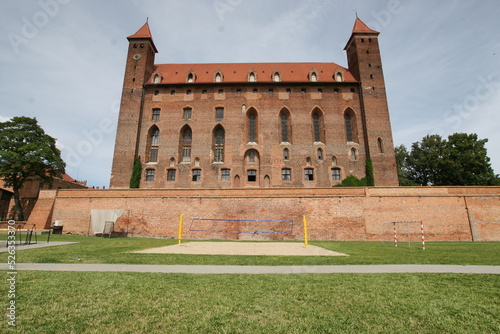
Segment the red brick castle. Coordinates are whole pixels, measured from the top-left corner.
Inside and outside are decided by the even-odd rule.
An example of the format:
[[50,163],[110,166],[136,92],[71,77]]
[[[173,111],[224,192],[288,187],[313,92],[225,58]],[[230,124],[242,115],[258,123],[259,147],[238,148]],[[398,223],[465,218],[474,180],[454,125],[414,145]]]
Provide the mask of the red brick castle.
[[332,63],[237,63],[215,64],[155,64],[155,55],[158,51],[147,23],[133,35],[128,37],[129,43],[112,170],[110,188],[128,188],[135,158],[140,157],[142,165],[141,188],[215,188],[278,187],[285,188],[332,187],[351,174],[359,178],[365,177],[367,159],[372,159],[375,185],[394,186],[398,184],[395,156],[378,40],[379,33],[367,27],[360,19],[356,19],[354,28],[345,48],[348,61],[348,68]]

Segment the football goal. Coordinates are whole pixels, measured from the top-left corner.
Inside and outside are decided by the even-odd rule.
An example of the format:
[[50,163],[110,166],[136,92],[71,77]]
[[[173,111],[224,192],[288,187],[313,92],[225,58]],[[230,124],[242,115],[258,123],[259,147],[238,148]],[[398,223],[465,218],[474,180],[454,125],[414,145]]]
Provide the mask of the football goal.
[[393,241],[394,247],[409,247],[407,248],[418,246],[425,250],[425,244],[424,225],[422,221],[394,221],[384,223],[384,233],[383,241],[385,242],[391,240],[391,244]]

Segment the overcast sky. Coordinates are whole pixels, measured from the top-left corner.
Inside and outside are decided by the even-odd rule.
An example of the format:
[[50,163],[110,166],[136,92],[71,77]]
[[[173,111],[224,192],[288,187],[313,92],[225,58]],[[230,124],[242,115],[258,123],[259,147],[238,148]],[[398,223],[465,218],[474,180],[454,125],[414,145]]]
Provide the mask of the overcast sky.
[[84,0],[0,0],[0,102],[0,122],[15,116],[36,117],[47,133],[56,138],[67,166],[67,173],[80,180],[87,180],[89,186],[108,187],[113,153],[116,127],[128,42],[125,37],[134,34],[148,19],[157,49],[156,63],[283,62],[332,62],[347,67],[346,55],[343,49],[352,31],[356,10],[360,19],[373,29],[378,30],[395,145],[403,144],[408,147],[428,134],[439,134],[445,137],[456,132],[478,133],[479,138],[488,138],[488,153],[496,173],[500,173],[500,0],[382,0],[364,1],[332,0]]

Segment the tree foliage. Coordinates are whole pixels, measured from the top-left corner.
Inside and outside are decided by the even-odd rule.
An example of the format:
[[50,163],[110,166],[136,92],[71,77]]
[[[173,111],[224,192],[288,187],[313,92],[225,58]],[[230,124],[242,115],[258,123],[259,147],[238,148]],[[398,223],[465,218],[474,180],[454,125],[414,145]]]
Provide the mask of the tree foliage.
[[372,159],[367,159],[365,169],[366,167],[366,186],[375,186],[374,172]]
[[496,185],[500,184],[500,178],[494,174],[485,146],[487,139],[478,139],[477,134],[455,133],[446,140],[437,135],[426,135],[421,142],[413,142],[410,153],[403,144],[396,148],[396,156],[400,185],[411,185],[415,184],[422,185],[453,186]]
[[129,186],[131,188],[139,188],[140,184],[141,177],[142,171],[142,166],[140,158],[140,156],[139,156],[134,159],[134,161],[133,168]]
[[5,181],[6,185],[13,188],[17,215],[17,220],[24,220],[24,216],[19,196],[19,192],[24,182],[30,179],[36,179],[44,183],[52,183],[55,177],[61,177],[65,170],[65,164],[60,155],[60,150],[56,147],[54,138],[46,134],[42,128],[38,125],[36,118],[22,117],[15,117],[10,120],[5,122],[0,122],[0,177]]
[[344,178],[340,184],[335,185],[335,187],[363,187],[367,186],[367,183],[366,178],[359,179],[353,175],[349,175],[345,179]]

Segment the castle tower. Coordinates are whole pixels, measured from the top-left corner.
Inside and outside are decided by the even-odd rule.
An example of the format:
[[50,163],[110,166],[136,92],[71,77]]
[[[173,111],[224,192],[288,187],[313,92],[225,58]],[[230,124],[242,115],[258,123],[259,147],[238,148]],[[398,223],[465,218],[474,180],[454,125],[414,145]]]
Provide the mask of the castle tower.
[[143,106],[144,86],[154,70],[154,65],[155,53],[158,52],[152,38],[148,23],[147,23],[134,34],[128,37],[129,45],[126,64],[119,116],[118,121],[110,187],[115,188],[128,188],[134,159],[137,155]]
[[345,48],[348,60],[348,68],[354,77],[361,84],[360,93],[362,106],[364,111],[363,120],[367,153],[367,157],[372,159],[374,169],[375,185],[382,186],[398,186],[397,172],[393,142],[383,72],[378,40],[379,32],[373,30],[366,26],[361,20],[357,18],[350,38]]

